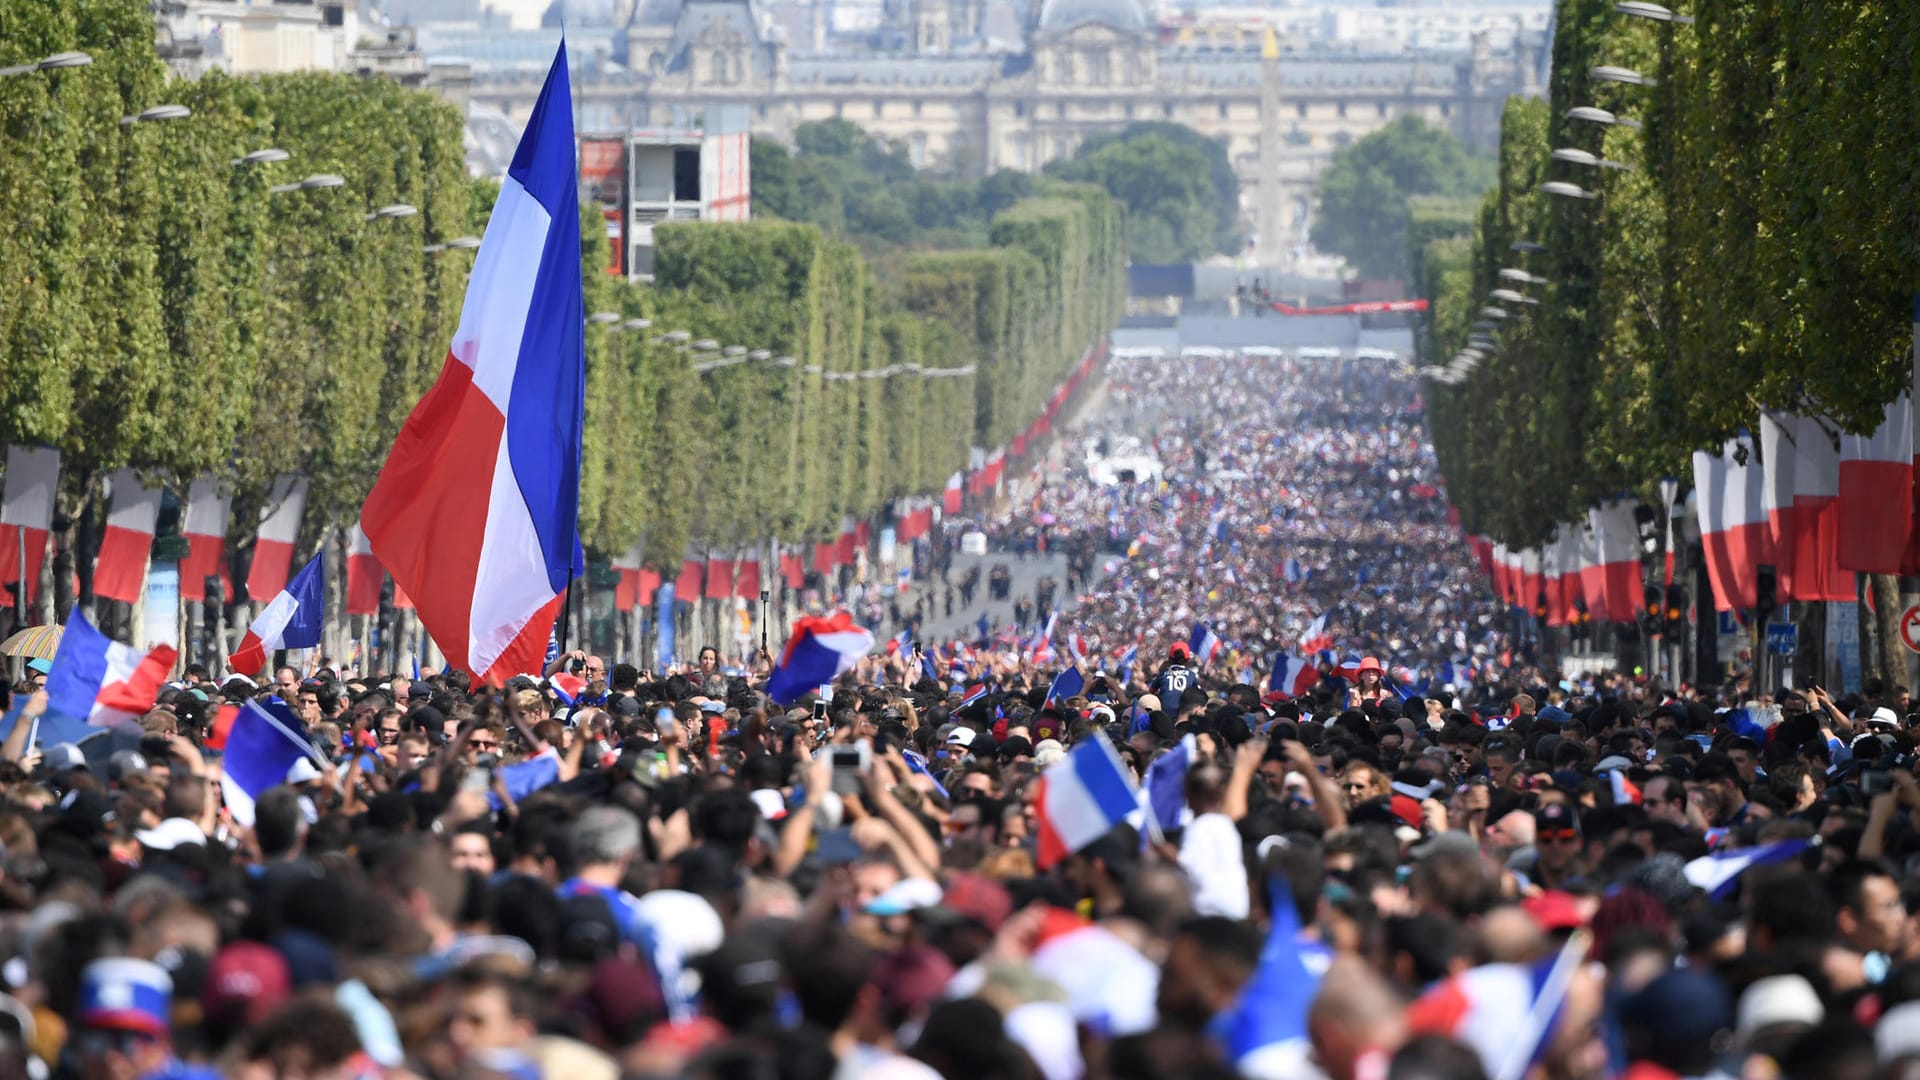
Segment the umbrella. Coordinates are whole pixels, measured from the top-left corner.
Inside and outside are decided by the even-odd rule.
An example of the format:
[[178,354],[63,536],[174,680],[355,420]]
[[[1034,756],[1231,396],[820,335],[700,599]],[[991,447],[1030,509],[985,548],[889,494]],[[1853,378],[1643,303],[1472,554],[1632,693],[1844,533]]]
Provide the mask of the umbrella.
[[0,643],[0,655],[19,656],[51,660],[56,654],[64,629],[57,625],[38,625],[21,630]]

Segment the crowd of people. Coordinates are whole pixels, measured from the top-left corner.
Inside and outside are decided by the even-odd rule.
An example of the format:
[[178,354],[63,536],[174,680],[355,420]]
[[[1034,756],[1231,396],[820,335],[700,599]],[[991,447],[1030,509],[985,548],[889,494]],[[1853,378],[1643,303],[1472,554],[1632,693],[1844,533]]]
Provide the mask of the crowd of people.
[[[1418,1080],[1920,1077],[1920,796],[1910,702],[1895,688],[1780,690],[1738,702],[1619,676],[1571,680],[1513,651],[1438,495],[1413,380],[1392,368],[1225,361],[1115,361],[1091,440],[1142,432],[1165,467],[1160,481],[1106,488],[1076,475],[1041,486],[1000,527],[1093,547],[1111,564],[1062,604],[1056,640],[879,646],[822,688],[777,702],[766,694],[779,654],[730,672],[712,650],[662,671],[572,651],[500,688],[445,671],[422,678],[281,667],[267,680],[187,668],[120,749],[31,743],[40,676],[14,684],[16,722],[0,747],[0,1077],[905,1078],[1250,1077]],[[281,704],[326,765],[302,763],[239,814],[219,749],[224,705]],[[1334,648],[1365,653],[1358,671],[1276,688],[1263,669],[1324,614]],[[1229,642],[1217,658],[1195,657],[1186,640],[1198,620]],[[1458,685],[1396,677],[1466,657]]]

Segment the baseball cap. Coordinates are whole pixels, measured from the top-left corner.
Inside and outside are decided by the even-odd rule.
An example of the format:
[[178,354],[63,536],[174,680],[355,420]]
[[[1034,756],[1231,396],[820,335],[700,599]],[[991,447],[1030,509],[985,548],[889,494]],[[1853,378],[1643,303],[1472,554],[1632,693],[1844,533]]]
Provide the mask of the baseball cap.
[[29,670],[42,674],[50,674],[52,665],[51,660],[36,657],[29,660],[26,665]]
[[108,779],[116,783],[132,773],[145,772],[149,766],[144,756],[135,750],[121,750],[113,753],[109,758],[107,765]]
[[1736,1034],[1742,1039],[1750,1038],[1763,1029],[1776,1025],[1786,1024],[1817,1025],[1824,1019],[1824,1007],[1817,993],[1803,976],[1792,974],[1763,977],[1751,984],[1740,997],[1737,1012]]
[[162,1038],[170,1033],[172,980],[164,969],[150,961],[126,957],[114,957],[94,961],[83,971],[80,995],[79,1024],[91,1028],[130,1031]]
[[1168,653],[1171,658],[1175,658],[1186,659],[1191,657],[1191,651],[1188,645],[1184,642],[1175,641],[1169,648]]
[[291,978],[286,961],[278,951],[259,942],[237,941],[225,947],[215,957],[208,968],[204,1003],[207,1017],[212,1022],[233,1025],[257,1023],[271,1013],[291,994]]
[[1537,832],[1541,834],[1570,830],[1577,835],[1580,831],[1579,819],[1568,807],[1560,803],[1549,803],[1534,810],[1533,814]]
[[963,726],[956,728],[946,736],[947,745],[957,745],[970,748],[977,734],[973,729]]
[[75,769],[87,768],[85,756],[78,746],[72,743],[61,743],[48,747],[42,754],[41,767],[48,772],[63,772]]
[[410,701],[419,701],[431,699],[434,691],[431,685],[421,682],[413,682],[409,688],[408,697]]
[[948,875],[946,887],[938,904],[925,910],[924,914],[930,921],[941,922],[974,921],[989,930],[997,930],[1013,911],[1012,897],[1003,886],[989,877],[970,871],[957,871]]
[[1569,893],[1558,890],[1547,890],[1522,900],[1521,907],[1544,931],[1549,932],[1576,928],[1584,924],[1577,900]]

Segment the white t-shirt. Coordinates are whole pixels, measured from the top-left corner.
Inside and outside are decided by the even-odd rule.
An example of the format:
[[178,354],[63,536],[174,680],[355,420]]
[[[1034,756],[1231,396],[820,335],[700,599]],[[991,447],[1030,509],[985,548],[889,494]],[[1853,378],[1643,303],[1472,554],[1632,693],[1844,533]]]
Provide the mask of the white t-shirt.
[[1249,889],[1240,835],[1232,820],[1217,811],[1196,816],[1182,833],[1179,861],[1191,879],[1195,914],[1247,919],[1250,912]]

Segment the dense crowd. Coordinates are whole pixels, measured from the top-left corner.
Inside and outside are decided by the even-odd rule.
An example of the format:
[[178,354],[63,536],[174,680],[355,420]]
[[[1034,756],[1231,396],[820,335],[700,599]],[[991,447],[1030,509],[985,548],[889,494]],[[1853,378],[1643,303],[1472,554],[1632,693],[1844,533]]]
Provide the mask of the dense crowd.
[[[1493,603],[1444,519],[1410,381],[1382,367],[1306,372],[1276,361],[1117,365],[1093,440],[1142,432],[1166,467],[1164,484],[1104,489],[1078,476],[1046,485],[1000,527],[1093,544],[1116,565],[1063,613],[1050,659],[1024,642],[873,651],[822,691],[775,703],[765,693],[776,655],[729,673],[712,651],[660,672],[575,652],[497,689],[448,671],[420,678],[281,668],[265,683],[190,667],[118,746],[29,745],[38,676],[14,685],[18,718],[0,749],[0,1076],[888,1078],[1279,1077],[1392,1080],[1920,1077],[1920,808],[1910,704],[1896,688],[1780,690],[1733,702],[1616,676],[1573,681],[1515,655],[1483,622]],[[327,764],[298,766],[237,818],[216,746],[224,704],[280,700]],[[1337,643],[1370,659],[1299,694],[1267,686],[1262,665],[1324,612]],[[1457,655],[1487,658],[1454,688],[1388,689],[1389,668],[1430,666]],[[1084,829],[1105,761],[1142,795],[1111,827]],[[1079,688],[1049,697],[1072,631],[1090,639]],[[1191,623],[1206,620],[1233,646],[1210,665],[1185,645]]]

